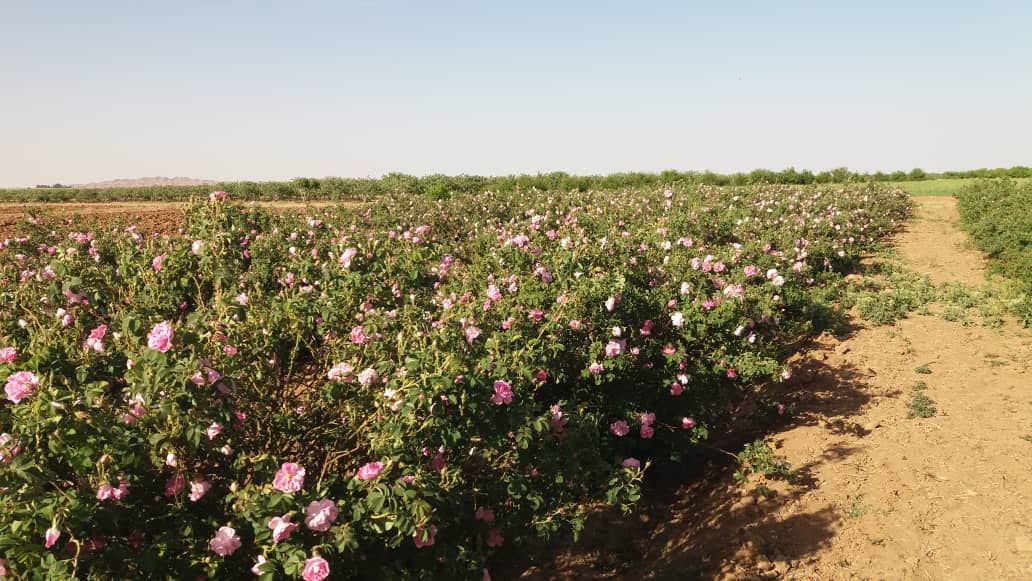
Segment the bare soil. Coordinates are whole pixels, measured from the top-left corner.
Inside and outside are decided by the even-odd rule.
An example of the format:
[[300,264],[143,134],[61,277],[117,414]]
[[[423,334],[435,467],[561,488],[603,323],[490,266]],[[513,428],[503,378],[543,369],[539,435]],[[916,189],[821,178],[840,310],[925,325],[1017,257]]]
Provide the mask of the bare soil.
[[[495,578],[636,579],[1032,579],[1032,337],[1012,322],[999,329],[968,327],[933,316],[912,315],[893,326],[855,327],[844,338],[824,334],[795,359],[795,376],[774,396],[797,407],[792,421],[767,433],[778,455],[788,460],[799,475],[797,482],[765,482],[773,494],[768,498],[756,492],[756,479],[741,485],[732,478],[736,460],[716,450],[695,460],[680,474],[656,474],[641,511],[628,517],[605,509],[593,516],[581,542],[541,547],[514,571],[501,571]],[[917,216],[895,240],[906,266],[938,281],[982,282],[985,271],[983,257],[969,248],[958,226],[953,198],[916,198]],[[921,391],[936,402],[936,416],[908,419],[908,406],[918,381],[925,382]],[[932,373],[915,372],[923,365]]]

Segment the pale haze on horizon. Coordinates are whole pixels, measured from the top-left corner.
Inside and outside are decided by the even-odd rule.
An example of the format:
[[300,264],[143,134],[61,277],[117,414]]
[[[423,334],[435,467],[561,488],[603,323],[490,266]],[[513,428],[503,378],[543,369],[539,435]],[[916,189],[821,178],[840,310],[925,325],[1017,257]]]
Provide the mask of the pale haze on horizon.
[[378,176],[392,170],[415,174],[659,171],[664,169],[730,171],[774,169],[943,170],[1032,164],[1032,2],[733,2],[312,0],[286,1],[73,2],[0,0],[0,186],[87,182],[138,176],[180,176],[227,180],[333,176]]

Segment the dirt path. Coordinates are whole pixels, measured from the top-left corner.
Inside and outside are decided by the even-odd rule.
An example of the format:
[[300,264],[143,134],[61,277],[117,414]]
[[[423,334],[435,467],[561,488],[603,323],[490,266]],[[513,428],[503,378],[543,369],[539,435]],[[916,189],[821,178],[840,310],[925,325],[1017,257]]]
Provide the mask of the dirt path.
[[[914,314],[892,326],[859,328],[842,340],[823,335],[809,351],[797,356],[797,373],[781,397],[797,406],[794,422],[772,435],[777,454],[789,460],[801,477],[795,485],[777,481],[768,499],[754,493],[754,486],[734,483],[726,462],[710,461],[691,485],[658,485],[639,518],[605,514],[591,526],[583,542],[542,559],[522,573],[525,578],[820,579],[1032,579],[1032,345],[1029,333],[1013,325],[991,330]],[[940,281],[955,280],[977,283],[985,276],[982,257],[965,246],[964,234],[955,228],[956,214],[953,198],[917,198],[917,217],[896,242],[906,266]],[[907,418],[910,400],[919,380],[939,411],[931,418]],[[669,479],[684,482],[686,474]],[[924,365],[931,373],[915,372]]]

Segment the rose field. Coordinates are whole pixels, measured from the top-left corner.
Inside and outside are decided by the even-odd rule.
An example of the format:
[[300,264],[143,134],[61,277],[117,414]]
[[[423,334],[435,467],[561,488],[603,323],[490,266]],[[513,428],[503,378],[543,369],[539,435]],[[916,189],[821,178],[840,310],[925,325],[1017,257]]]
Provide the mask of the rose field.
[[[740,403],[793,376],[788,357],[834,319],[824,291],[851,271],[910,215],[912,201],[901,189],[869,183],[625,189],[616,191],[521,191],[443,196],[386,195],[358,208],[323,207],[279,212],[239,203],[221,191],[189,207],[179,231],[152,232],[126,224],[40,219],[22,224],[0,249],[0,380],[6,383],[0,418],[0,564],[6,574],[34,579],[357,578],[488,578],[538,539],[573,538],[585,527],[589,506],[606,505],[632,512],[653,467],[691,461],[690,450],[734,429]],[[784,404],[770,401],[771,414],[784,414]]]

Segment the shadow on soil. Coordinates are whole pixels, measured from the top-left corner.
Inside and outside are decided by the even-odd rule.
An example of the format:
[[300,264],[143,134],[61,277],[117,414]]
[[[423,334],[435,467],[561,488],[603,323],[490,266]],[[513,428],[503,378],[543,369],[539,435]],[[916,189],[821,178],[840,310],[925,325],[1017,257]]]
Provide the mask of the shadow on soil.
[[738,453],[746,442],[765,437],[777,451],[780,432],[801,426],[812,426],[839,434],[863,437],[869,432],[852,420],[870,400],[867,390],[869,372],[825,359],[833,349],[819,340],[804,349],[793,379],[763,391],[765,395],[795,405],[793,418],[776,426],[736,426],[734,439],[724,439],[693,450],[682,464],[655,466],[638,510],[627,517],[612,509],[602,509],[591,516],[580,540],[545,543],[530,550],[523,561],[498,570],[495,579],[699,579],[748,577],[771,578],[781,575],[828,543],[838,522],[845,515],[829,507],[816,512],[779,516],[783,509],[819,485],[812,473],[818,464],[850,457],[858,448],[846,445],[829,448],[812,464],[792,467],[796,474],[793,484],[778,482],[763,496],[752,483],[739,483],[733,476],[739,464],[729,453]]

